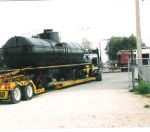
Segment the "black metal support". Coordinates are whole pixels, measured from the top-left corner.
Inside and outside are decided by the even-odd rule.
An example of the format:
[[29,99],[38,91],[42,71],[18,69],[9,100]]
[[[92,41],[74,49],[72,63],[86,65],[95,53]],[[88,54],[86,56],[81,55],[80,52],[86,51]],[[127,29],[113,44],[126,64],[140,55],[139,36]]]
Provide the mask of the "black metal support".
[[133,92],[135,89],[135,78],[134,74],[135,72],[134,65],[134,61],[133,56],[134,58],[133,53],[133,49],[131,49],[131,64],[132,76],[132,82]]

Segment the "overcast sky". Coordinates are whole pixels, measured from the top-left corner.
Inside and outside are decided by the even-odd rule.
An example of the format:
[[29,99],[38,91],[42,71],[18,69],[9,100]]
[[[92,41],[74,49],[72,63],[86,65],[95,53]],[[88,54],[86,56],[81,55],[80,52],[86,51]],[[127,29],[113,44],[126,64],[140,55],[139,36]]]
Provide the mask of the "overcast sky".
[[[82,38],[86,38],[93,43],[93,47],[97,47],[100,41],[103,50],[107,42],[103,39],[108,39],[112,36],[130,36],[131,34],[135,34],[135,0],[58,0],[40,1],[36,1],[0,1],[0,43],[1,47],[10,37],[18,35],[29,36],[37,33],[42,32],[43,29],[47,28],[51,28],[59,32],[61,37],[62,41],[66,41],[81,42]],[[150,21],[149,17],[150,9],[150,0],[141,0],[140,4],[141,20],[141,26],[142,40],[147,44],[145,45],[150,46]],[[106,61],[106,56],[102,49],[103,56],[103,60]]]

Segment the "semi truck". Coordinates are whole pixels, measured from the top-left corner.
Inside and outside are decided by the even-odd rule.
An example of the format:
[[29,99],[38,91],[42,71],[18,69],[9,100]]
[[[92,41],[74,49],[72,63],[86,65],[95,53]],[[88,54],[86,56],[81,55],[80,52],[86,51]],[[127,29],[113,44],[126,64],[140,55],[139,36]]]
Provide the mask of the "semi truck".
[[11,38],[2,46],[1,51],[1,64],[0,77],[0,101],[8,101],[12,103],[18,103],[22,100],[29,100],[33,98],[33,96],[47,91],[50,89],[59,89],[70,86],[87,82],[95,80],[100,82],[102,79],[102,75],[100,65],[101,59],[100,61],[99,53],[98,49],[84,49],[80,44],[76,43],[63,43],[59,41],[58,32],[53,32],[53,30],[46,29],[43,33],[37,34],[36,37],[29,38],[22,36],[16,36]]

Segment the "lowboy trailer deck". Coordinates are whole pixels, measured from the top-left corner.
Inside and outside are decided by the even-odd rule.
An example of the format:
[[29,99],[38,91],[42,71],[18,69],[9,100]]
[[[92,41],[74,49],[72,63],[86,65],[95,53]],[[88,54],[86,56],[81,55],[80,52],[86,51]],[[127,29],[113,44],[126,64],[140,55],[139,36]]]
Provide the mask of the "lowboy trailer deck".
[[[3,101],[9,101],[12,103],[18,103],[22,100],[30,100],[35,95],[39,95],[37,94],[43,93],[50,89],[60,89],[66,87],[75,85],[91,81],[96,80],[102,81],[101,80],[101,74],[97,73],[99,72],[94,70],[96,69],[93,69],[92,65],[88,64],[72,64],[70,65],[64,65],[54,66],[38,67],[32,68],[30,67],[21,69],[17,69],[1,70],[0,73],[1,73],[0,78],[0,100]],[[72,75],[71,79],[67,80],[63,79],[62,80],[58,80],[54,79],[55,80],[50,79],[49,82],[45,80],[49,78],[47,77],[44,78],[46,79],[42,79],[42,77],[36,76],[30,73],[34,73],[35,75],[35,71],[41,75],[42,72],[46,70],[46,72],[51,69],[64,68],[68,69],[68,68],[73,70],[75,69],[82,68],[80,67],[84,68],[83,71],[85,72],[85,76],[82,78],[78,77],[80,78],[73,77],[76,75]],[[45,72],[44,75],[45,76],[46,76]]]

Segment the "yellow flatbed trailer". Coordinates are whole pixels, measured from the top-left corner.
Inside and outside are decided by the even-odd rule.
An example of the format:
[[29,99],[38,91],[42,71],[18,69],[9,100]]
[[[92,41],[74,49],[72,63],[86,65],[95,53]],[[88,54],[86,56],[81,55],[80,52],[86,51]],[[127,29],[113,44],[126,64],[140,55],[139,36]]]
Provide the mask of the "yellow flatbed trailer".
[[[94,76],[94,71],[91,75],[90,72],[91,69],[92,71],[92,67],[86,66],[89,64],[73,64],[69,65],[63,65],[55,66],[37,67],[33,68],[29,67],[21,69],[17,69],[1,70],[0,73],[0,101],[9,101],[12,103],[18,103],[22,100],[30,100],[35,95],[39,95],[37,94],[43,93],[49,90],[50,89],[54,89],[54,90],[63,88],[79,84],[84,83],[95,80],[100,81],[101,81],[101,75],[99,74],[95,74]],[[56,79],[58,81],[52,80],[48,80],[50,81],[44,80],[43,80],[41,75],[42,71],[49,69],[62,68],[72,68],[77,67],[81,66],[85,69],[82,70],[86,72],[86,74],[82,79],[76,78],[73,76],[65,81],[58,80]],[[47,72],[44,73],[46,79],[48,79],[48,78],[45,73]],[[36,74],[38,72],[40,73],[37,77]],[[32,71],[31,75],[27,72],[31,72]],[[64,77],[63,80],[65,80]],[[32,75],[33,73],[33,77]],[[39,77],[40,75],[40,79]]]
[[[32,80],[25,80],[27,81],[23,81],[9,82],[1,84],[0,85],[0,100],[5,101],[12,101],[14,103],[14,99],[13,101],[9,99],[11,99],[13,98],[10,98],[11,94],[11,92],[13,92],[13,90],[18,87],[20,88],[21,87],[25,87],[29,86],[29,85],[33,87],[34,96],[35,95],[37,95],[41,93],[45,92],[46,89],[44,88],[37,88],[33,82]],[[49,88],[56,90],[56,89],[60,89],[71,86],[87,82],[96,80],[96,78],[94,77],[88,77],[84,79],[73,80],[63,81],[58,82],[60,81],[56,82],[58,81],[50,83],[49,84]],[[16,96],[17,96],[17,91],[15,91],[14,92],[16,92],[15,95]],[[28,100],[27,98],[26,100]],[[18,103],[17,101],[16,103]]]

